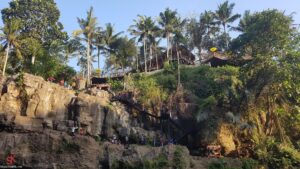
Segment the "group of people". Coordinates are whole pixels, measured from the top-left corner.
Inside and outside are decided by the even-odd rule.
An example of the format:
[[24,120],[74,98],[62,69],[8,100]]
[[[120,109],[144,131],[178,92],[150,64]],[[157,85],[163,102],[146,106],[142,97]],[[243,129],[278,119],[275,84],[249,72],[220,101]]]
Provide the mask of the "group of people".
[[[69,83],[63,79],[60,79],[62,80],[57,81],[60,86],[65,86],[63,87],[70,89],[74,89],[72,90],[76,89],[76,78],[73,78],[71,82]],[[52,77],[47,78],[47,81],[51,82],[55,82],[56,80],[55,78],[51,76]]]

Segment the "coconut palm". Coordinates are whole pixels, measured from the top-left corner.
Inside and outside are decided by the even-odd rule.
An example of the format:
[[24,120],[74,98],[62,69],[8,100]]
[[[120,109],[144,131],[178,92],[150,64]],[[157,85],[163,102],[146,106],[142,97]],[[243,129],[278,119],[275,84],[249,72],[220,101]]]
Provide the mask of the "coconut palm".
[[244,13],[243,17],[240,19],[239,24],[237,27],[232,27],[233,30],[241,32],[244,32],[245,30],[249,25],[250,23],[251,25],[251,18],[252,20],[250,10],[246,10]]
[[155,55],[156,69],[157,70],[159,69],[158,64],[158,55],[162,53],[161,52],[162,48],[158,46],[160,45],[159,44],[161,40],[160,38],[156,38],[159,36],[151,36],[149,40],[151,42],[149,42],[151,45],[150,50],[151,48],[151,52],[152,50],[154,55]]
[[200,61],[203,59],[201,55],[202,50],[204,47],[209,48],[207,47],[211,45],[208,45],[212,38],[219,29],[216,25],[214,21],[214,16],[213,12],[209,11],[205,11],[204,13],[201,13],[199,21],[198,18],[192,18],[187,25],[187,32],[189,39],[189,46],[193,49],[196,47],[198,51],[199,55],[199,59]]
[[99,29],[96,34],[94,41],[94,43],[97,49],[98,66],[99,71],[100,69],[100,58],[101,50],[105,49],[104,48],[104,45],[103,32]]
[[3,33],[1,34],[0,35],[0,41],[3,41],[4,43],[4,48],[6,48],[6,52],[3,69],[3,71],[2,73],[4,77],[5,75],[9,53],[12,46],[15,50],[17,57],[21,58],[21,53],[19,49],[20,47],[18,37],[21,25],[21,24],[20,20],[14,19],[12,19],[7,21],[2,29],[1,29]]
[[129,30],[128,31],[133,35],[137,37],[138,37],[138,42],[142,42],[143,44],[143,50],[144,60],[145,72],[147,72],[147,45],[148,31],[146,22],[149,22],[149,20],[152,20],[151,17],[149,17],[138,15],[138,19],[133,21],[135,24],[130,26]]
[[181,29],[177,29],[176,33],[175,31],[174,34],[174,38],[172,40],[173,45],[175,46],[177,58],[177,72],[178,88],[181,84],[180,77],[180,59],[181,51],[179,50],[180,48],[180,46],[187,46],[187,42],[186,38],[185,38],[180,30]]
[[[223,26],[224,35],[225,34],[227,34],[226,27],[227,26],[231,23],[238,19],[241,16],[238,14],[231,14],[233,13],[233,9],[235,5],[234,3],[230,3],[230,5],[228,1],[225,1],[225,2],[219,5],[218,4],[218,8],[215,12],[215,19],[217,20],[216,23]],[[228,50],[228,40],[226,37],[226,46]]]
[[84,37],[79,39],[83,40],[86,44],[86,52],[87,70],[87,81],[88,85],[90,84],[90,80],[92,65],[92,61],[91,57],[93,48],[93,40],[97,33],[97,31],[99,28],[97,26],[97,18],[95,17],[94,16],[93,8],[91,7],[87,13],[87,17],[88,18],[84,19],[77,18],[79,25],[81,29],[79,30],[74,31],[73,34],[74,37],[78,37],[81,35],[85,36]]
[[149,48],[149,67],[151,67],[152,63],[153,53],[154,55],[154,48],[156,44],[157,46],[156,41],[157,43],[156,38],[160,37],[161,31],[157,25],[156,27],[155,21],[150,17],[146,17],[145,22],[146,29],[147,33],[146,32],[147,38],[147,40]]
[[169,59],[169,48],[172,48],[172,44],[171,46],[170,41],[171,35],[175,32],[176,28],[176,25],[178,25],[178,14],[176,10],[174,11],[170,10],[172,9],[167,8],[165,11],[160,13],[159,16],[158,22],[160,25],[162,30],[163,36],[164,37],[166,38],[167,42],[167,59]]
[[[112,52],[113,52],[112,45],[119,37],[123,32],[121,32],[115,33],[115,31],[113,25],[111,23],[107,23],[105,26],[105,28],[102,33],[103,49],[103,53],[104,51],[106,55],[108,60],[106,63],[110,64],[112,59],[112,62],[114,59],[109,57],[113,57]],[[105,67],[110,67],[109,65]]]

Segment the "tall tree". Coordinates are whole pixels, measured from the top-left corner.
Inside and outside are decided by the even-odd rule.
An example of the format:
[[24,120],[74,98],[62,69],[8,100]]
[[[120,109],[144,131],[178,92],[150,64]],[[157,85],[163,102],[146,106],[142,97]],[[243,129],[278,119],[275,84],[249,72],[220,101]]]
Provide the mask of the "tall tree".
[[[145,21],[146,28],[147,32],[147,41],[149,45],[146,46],[149,46],[149,69],[151,68],[154,51],[154,48],[157,42],[156,39],[157,38],[160,36],[161,32],[161,31],[157,25],[156,27],[156,24],[154,20],[150,17],[147,17]],[[156,59],[157,61],[157,58]]]
[[138,15],[138,19],[136,20],[134,20],[134,25],[131,25],[129,29],[129,33],[130,31],[131,35],[133,35],[137,37],[138,37],[138,42],[142,42],[143,43],[143,47],[144,63],[144,68],[146,73],[147,71],[147,44],[148,32],[147,23],[149,24],[150,19],[152,21],[151,17],[144,16]]
[[174,37],[172,42],[175,47],[176,51],[177,59],[177,82],[178,82],[177,86],[179,87],[181,85],[180,74],[180,63],[181,51],[181,47],[183,47],[187,46],[187,42],[186,38],[185,38],[179,28],[178,31],[175,32]]
[[[12,20],[19,20],[21,25],[18,38],[22,45],[20,49],[19,49],[22,54],[22,60],[13,59],[14,65],[19,67],[18,70],[22,70],[39,75],[45,75],[43,68],[52,65],[53,69],[60,66],[53,66],[53,64],[61,64],[63,63],[54,61],[54,59],[59,60],[58,56],[61,51],[57,50],[51,50],[53,44],[62,44],[66,42],[68,38],[67,33],[63,29],[63,25],[59,21],[60,13],[56,4],[53,0],[14,0],[9,3],[9,7],[5,8],[1,10],[2,18],[4,25]],[[15,51],[10,54],[15,55]],[[39,65],[35,64],[33,65],[37,61]],[[59,52],[54,54],[53,51]]]
[[99,71],[100,69],[100,60],[101,50],[105,49],[104,48],[104,45],[103,32],[99,29],[96,34],[94,41],[94,43],[97,49],[98,66]]
[[[228,1],[225,1],[225,2],[219,5],[218,4],[218,8],[215,12],[215,19],[217,20],[216,23],[223,26],[224,35],[227,35],[226,27],[231,23],[238,19],[241,16],[238,14],[233,14],[233,9],[235,5],[234,3],[230,3],[230,5]],[[225,42],[226,40],[226,46],[228,50],[229,44],[228,40],[226,37]]]
[[5,24],[4,28],[2,29],[3,33],[4,34],[0,34],[0,41],[3,41],[4,43],[4,48],[6,48],[6,53],[2,73],[4,77],[5,75],[5,73],[10,50],[12,46],[14,48],[16,53],[18,57],[21,57],[21,53],[19,49],[20,47],[19,39],[18,38],[20,31],[21,24],[20,20],[16,19],[12,19],[8,21]]
[[81,38],[86,44],[86,51],[87,69],[87,82],[88,86],[90,83],[90,79],[92,67],[92,60],[91,58],[93,46],[93,40],[96,34],[98,29],[97,24],[97,18],[95,17],[94,16],[93,8],[92,7],[88,10],[86,19],[83,19],[77,18],[79,25],[81,29],[73,32],[73,36],[78,37],[81,35],[85,36]]
[[121,68],[123,73],[124,75],[125,73],[125,69],[129,67],[133,68],[132,67],[134,66],[132,61],[134,57],[136,54],[136,48],[135,44],[134,39],[129,39],[126,37],[121,37],[119,38],[111,44],[111,50],[112,48],[111,56],[109,59],[110,66],[114,66],[115,69]]
[[191,18],[187,25],[186,24],[187,30],[187,36],[189,39],[189,45],[192,49],[197,48],[199,54],[199,58],[200,62],[203,59],[201,55],[202,50],[204,49],[208,50],[211,46],[212,48],[213,38],[214,38],[216,33],[219,29],[214,22],[214,13],[210,11],[206,11],[203,13],[201,13],[200,18]]
[[243,33],[239,35],[236,39],[233,40],[232,46],[233,50],[242,54],[248,53],[254,57],[258,55],[258,54],[263,55],[271,55],[276,56],[284,54],[286,50],[289,46],[293,45],[293,43],[288,43],[294,38],[292,36],[295,30],[292,27],[292,23],[293,21],[291,16],[286,16],[283,12],[276,10],[266,10],[261,12],[257,12],[249,15],[246,20],[242,20],[244,26],[239,25],[242,29]]
[[[110,58],[108,57],[111,57],[112,48],[112,44],[116,41],[123,32],[119,32],[115,33],[115,31],[114,27],[111,23],[107,23],[105,26],[105,28],[102,33],[103,46],[103,50],[108,59]],[[110,62],[108,61],[107,61],[108,63]]]
[[54,0],[14,0],[9,3],[9,7],[5,8],[1,11],[2,15],[3,22],[5,23],[12,19],[19,19],[22,25],[20,32],[22,37],[28,37],[33,38],[38,40],[45,46],[49,47],[53,41],[62,40],[67,40],[67,33],[63,31],[63,25],[59,22],[60,12]]
[[[172,50],[172,44],[170,43],[172,35],[179,29],[182,29],[182,25],[184,25],[186,21],[187,20],[181,20],[176,10],[174,10],[174,11],[168,8],[164,10],[166,11],[160,13],[159,16],[158,22],[160,25],[162,30],[163,36],[164,37],[166,38],[167,42],[167,59],[169,59],[169,51],[170,47]],[[181,31],[183,30],[179,30]]]

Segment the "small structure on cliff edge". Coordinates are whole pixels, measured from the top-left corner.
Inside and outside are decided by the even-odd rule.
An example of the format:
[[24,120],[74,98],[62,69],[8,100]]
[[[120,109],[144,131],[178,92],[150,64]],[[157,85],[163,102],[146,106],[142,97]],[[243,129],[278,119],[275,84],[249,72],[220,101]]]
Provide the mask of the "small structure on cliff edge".
[[110,90],[111,86],[110,82],[108,81],[113,81],[117,80],[119,81],[123,81],[124,77],[125,76],[119,76],[115,77],[92,77],[91,82],[91,87],[95,87],[102,90],[106,90],[106,91]]
[[208,54],[204,55],[204,59],[200,62],[203,64],[208,64],[212,67],[216,67],[220,66],[231,65],[233,66],[242,65],[252,60],[253,58],[249,55],[247,55],[239,57],[236,56],[232,57],[225,53],[217,52],[209,52]]

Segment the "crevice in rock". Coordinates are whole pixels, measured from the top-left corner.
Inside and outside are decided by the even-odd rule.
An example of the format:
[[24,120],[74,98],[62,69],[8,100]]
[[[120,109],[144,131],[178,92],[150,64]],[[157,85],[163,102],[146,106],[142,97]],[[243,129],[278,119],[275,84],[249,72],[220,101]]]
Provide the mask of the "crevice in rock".
[[8,89],[7,84],[4,84],[2,89],[1,93],[0,97],[1,96],[8,92]]

